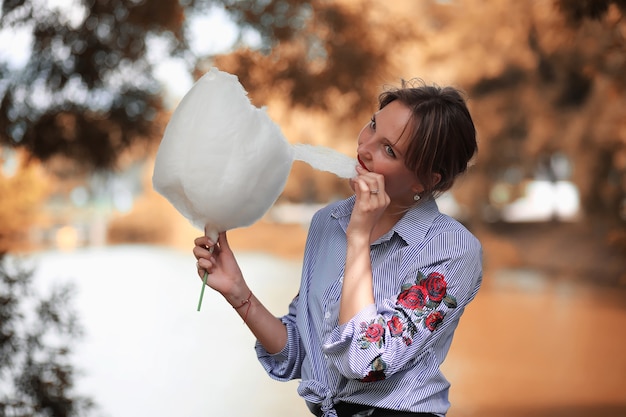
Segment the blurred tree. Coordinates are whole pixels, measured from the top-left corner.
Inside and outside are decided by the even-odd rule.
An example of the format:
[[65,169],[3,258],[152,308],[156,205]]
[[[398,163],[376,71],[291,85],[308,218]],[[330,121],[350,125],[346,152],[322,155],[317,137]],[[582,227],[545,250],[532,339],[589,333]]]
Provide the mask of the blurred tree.
[[[152,74],[152,63],[147,57],[149,39],[159,38],[171,54],[182,54],[191,64],[196,58],[189,52],[185,16],[204,13],[214,7],[225,8],[242,33],[255,32],[262,42],[255,50],[240,43],[232,53],[197,60],[196,77],[211,64],[238,75],[256,103],[266,104],[273,99],[283,99],[295,109],[326,111],[335,122],[337,138],[350,137],[343,131],[355,131],[364,113],[372,110],[380,86],[407,69],[456,81],[469,92],[482,133],[480,162],[475,171],[479,201],[488,201],[494,182],[504,179],[520,184],[555,153],[563,154],[574,164],[572,178],[579,188],[586,212],[608,214],[617,219],[624,214],[626,157],[622,111],[624,104],[624,0],[555,0],[551,2],[502,2],[488,6],[479,0],[400,2],[388,5],[368,0],[307,1],[297,0],[211,0],[163,1],[158,4],[136,0],[78,0],[70,16],[38,0],[3,1],[0,23],[4,27],[32,29],[32,49],[29,63],[22,71],[12,71],[7,62],[0,66],[0,143],[26,148],[42,161],[60,153],[93,168],[112,168],[123,150],[159,137],[163,124],[154,122],[162,109],[159,87]],[[485,206],[473,209],[475,219],[483,218]]]
[[[557,154],[565,155],[572,164],[571,177],[555,178],[556,172],[548,173],[547,178],[572,180],[578,187],[584,212],[589,218],[609,218],[618,223],[626,221],[624,207],[626,199],[626,124],[623,115],[626,110],[626,58],[625,21],[626,1],[580,1],[558,0],[549,8],[544,5],[531,7],[516,17],[524,21],[527,42],[519,45],[515,50],[529,58],[526,62],[510,59],[500,73],[482,77],[470,86],[471,95],[482,112],[500,121],[499,127],[488,138],[483,163],[490,168],[492,176],[500,180],[518,166],[518,179],[532,178],[542,166],[550,168],[545,162]],[[500,19],[501,25],[506,25],[506,19]]]
[[392,70],[390,58],[394,50],[406,42],[415,40],[417,31],[409,18],[395,14],[392,19],[388,19],[389,7],[375,1],[325,1],[277,0],[265,2],[250,0],[236,1],[228,0],[223,3],[241,28],[251,28],[261,34],[264,46],[259,50],[242,48],[214,60],[219,67],[238,75],[254,99],[263,102],[272,97],[280,97],[292,105],[308,109],[332,110],[328,117],[351,122],[359,112],[372,110],[381,84],[388,81]]
[[[255,31],[261,39],[259,50],[240,49],[216,61],[225,69],[238,74],[257,101],[264,102],[268,90],[279,90],[283,98],[297,105],[326,108],[332,96],[345,95],[349,97],[351,109],[362,109],[370,105],[379,85],[373,79],[383,79],[387,66],[388,44],[405,38],[406,32],[397,21],[386,23],[371,21],[372,13],[363,13],[362,7],[375,8],[378,2],[365,3],[288,0],[267,1],[197,0],[166,0],[156,3],[138,0],[76,0],[70,14],[47,4],[42,0],[2,1],[1,28],[26,29],[32,34],[32,48],[28,64],[17,72],[6,61],[0,63],[0,143],[24,148],[43,161],[55,155],[65,155],[89,168],[111,168],[124,150],[158,137],[163,127],[153,121],[162,108],[159,84],[153,76],[153,63],[148,58],[148,41],[158,38],[170,54],[179,54],[189,61],[195,60],[189,53],[185,15],[201,14],[213,7],[223,7],[242,31]],[[370,30],[373,25],[381,28],[377,32]]]
[[181,24],[184,12],[177,0],[162,1],[157,4],[142,1],[106,0],[87,0],[74,3],[70,13],[40,0],[2,1],[1,27],[16,30],[29,30],[32,37],[32,47],[29,60],[22,70],[16,71],[6,61],[0,64],[0,143],[24,148],[37,158],[45,161],[56,155],[64,155],[87,167],[99,169],[113,167],[118,156],[125,150],[159,134],[158,127],[153,121],[161,106],[158,84],[152,75],[151,64],[147,58],[147,41],[153,34],[166,33],[174,48],[182,43]]
[[72,290],[69,286],[55,288],[48,297],[43,298],[32,292],[32,271],[16,262],[11,262],[3,251],[0,255],[0,382],[0,416],[25,417],[66,417],[87,415],[94,406],[90,400],[75,393],[74,388],[75,371],[70,362],[70,344],[81,332],[74,313],[69,306]]
[[[451,79],[468,91],[473,114],[479,131],[480,149],[477,162],[470,173],[471,182],[464,182],[467,203],[472,206],[472,217],[479,222],[502,202],[494,201],[493,187],[501,182],[512,185],[506,204],[520,195],[518,189],[542,171],[545,179],[573,181],[579,189],[583,213],[590,219],[609,221],[622,228],[626,219],[626,119],[622,116],[626,111],[626,21],[624,17],[626,3],[622,0],[558,0],[547,2],[524,2],[506,1],[487,4],[480,0],[461,0],[454,2],[424,2],[419,9],[424,42],[417,41],[421,54],[418,65],[421,71],[438,75],[439,79]],[[554,161],[559,158],[568,160],[571,168],[555,171]]]
[[42,202],[47,195],[47,183],[39,163],[26,163],[27,157],[24,152],[16,152],[0,148],[0,196],[4,196],[0,200],[0,248],[0,252],[18,249],[25,246],[27,241],[27,231],[41,216],[40,210]]

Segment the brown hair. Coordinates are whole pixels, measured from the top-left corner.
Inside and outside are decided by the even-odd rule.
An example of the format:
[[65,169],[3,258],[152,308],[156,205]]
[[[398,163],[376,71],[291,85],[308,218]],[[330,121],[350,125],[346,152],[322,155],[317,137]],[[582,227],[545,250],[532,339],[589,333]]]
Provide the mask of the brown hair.
[[[426,85],[420,80],[414,80],[410,82],[403,81],[401,87],[385,91],[379,95],[379,110],[396,99],[411,109],[410,140],[405,159],[405,164],[425,186],[424,195],[438,195],[450,189],[458,175],[466,171],[469,162],[477,151],[476,130],[464,98],[460,91],[452,87],[441,87],[434,85]],[[441,177],[439,182],[433,183],[433,173],[438,173]]]

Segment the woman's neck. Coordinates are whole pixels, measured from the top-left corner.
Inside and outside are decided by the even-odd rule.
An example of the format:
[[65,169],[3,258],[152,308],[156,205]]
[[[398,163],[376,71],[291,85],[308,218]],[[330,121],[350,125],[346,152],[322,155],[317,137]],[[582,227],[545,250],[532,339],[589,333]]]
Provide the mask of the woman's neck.
[[407,208],[402,208],[396,207],[389,205],[381,217],[372,230],[370,242],[372,243],[391,230],[396,223],[401,219],[408,210]]

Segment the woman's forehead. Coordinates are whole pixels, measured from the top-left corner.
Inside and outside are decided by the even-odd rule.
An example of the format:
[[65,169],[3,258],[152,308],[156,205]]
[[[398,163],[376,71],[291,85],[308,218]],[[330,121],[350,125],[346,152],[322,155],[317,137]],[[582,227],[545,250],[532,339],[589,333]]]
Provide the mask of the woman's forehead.
[[385,135],[388,140],[396,146],[405,149],[408,145],[408,141],[412,128],[413,119],[411,109],[402,102],[395,100],[377,112],[376,122],[381,134]]

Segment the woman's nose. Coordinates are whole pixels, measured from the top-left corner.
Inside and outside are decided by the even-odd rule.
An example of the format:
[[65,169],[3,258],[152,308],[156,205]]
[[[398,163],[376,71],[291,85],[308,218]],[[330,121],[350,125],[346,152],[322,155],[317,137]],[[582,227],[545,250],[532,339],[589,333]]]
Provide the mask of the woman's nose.
[[368,138],[360,138],[357,148],[357,153],[369,159],[371,156],[371,150],[369,144],[371,143],[366,139]]

